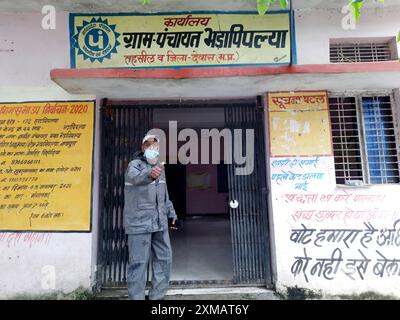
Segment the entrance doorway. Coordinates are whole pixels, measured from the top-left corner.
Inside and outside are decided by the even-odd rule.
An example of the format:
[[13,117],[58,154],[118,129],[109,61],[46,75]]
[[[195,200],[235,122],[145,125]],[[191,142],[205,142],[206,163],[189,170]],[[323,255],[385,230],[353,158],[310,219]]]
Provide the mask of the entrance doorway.
[[[172,285],[186,285],[229,284],[233,285],[252,284],[271,285],[270,256],[267,206],[264,114],[256,99],[231,101],[135,102],[104,101],[102,108],[102,144],[101,209],[99,247],[100,281],[103,287],[126,285],[126,268],[128,257],[126,238],[123,228],[122,218],[124,201],[124,173],[135,151],[140,149],[141,140],[147,131],[154,128],[163,129],[168,134],[168,123],[175,120],[178,125],[178,130],[189,128],[200,135],[203,129],[229,130],[234,137],[234,132],[242,132],[241,138],[233,139],[233,147],[241,146],[241,156],[247,149],[252,150],[253,169],[246,174],[238,174],[237,170],[241,165],[235,163],[236,157],[231,154],[232,162],[224,163],[226,150],[221,148],[221,161],[217,163],[175,164],[167,152],[166,177],[170,196],[179,218],[179,229],[170,233],[173,253]],[[246,131],[251,131],[254,141],[247,139]],[[178,147],[187,142],[180,141]],[[221,142],[222,147],[225,142],[225,137]]]

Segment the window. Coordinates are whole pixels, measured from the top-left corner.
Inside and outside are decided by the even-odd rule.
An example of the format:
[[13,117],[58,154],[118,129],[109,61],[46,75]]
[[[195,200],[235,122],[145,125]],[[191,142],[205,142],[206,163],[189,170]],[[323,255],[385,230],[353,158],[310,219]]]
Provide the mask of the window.
[[355,97],[342,97],[338,98],[330,98],[330,113],[332,132],[333,145],[335,161],[335,168],[337,183],[344,184],[346,180],[363,180],[363,176],[361,150],[359,138],[360,134],[357,118],[356,101]]
[[396,141],[395,128],[392,111],[392,101],[391,96],[384,96],[363,96],[341,97],[332,97],[329,99],[331,124],[335,165],[336,178],[337,184],[343,184],[356,180],[375,184],[400,183],[398,152]]
[[397,60],[397,51],[395,38],[380,38],[370,39],[359,39],[355,40],[347,39],[331,39],[330,46],[330,63],[344,63],[367,62],[373,62]]

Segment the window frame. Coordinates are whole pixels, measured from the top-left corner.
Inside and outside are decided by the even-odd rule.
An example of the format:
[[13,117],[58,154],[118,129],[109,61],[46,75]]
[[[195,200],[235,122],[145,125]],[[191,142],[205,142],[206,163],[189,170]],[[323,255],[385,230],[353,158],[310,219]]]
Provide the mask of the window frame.
[[[328,93],[328,105],[330,98],[355,98],[355,107],[357,116],[357,120],[359,137],[360,149],[361,167],[363,175],[363,183],[370,185],[398,185],[400,183],[371,183],[370,173],[367,150],[367,145],[364,120],[362,110],[363,107],[362,102],[362,98],[371,98],[379,96],[386,96],[390,98],[390,109],[392,114],[393,126],[396,148],[397,163],[400,177],[400,149],[399,124],[398,112],[396,112],[396,106],[397,104],[395,90],[374,90],[372,91],[346,91],[342,92],[330,91]],[[336,178],[336,168],[335,170],[335,180]],[[331,130],[332,138],[333,140],[333,134]],[[330,104],[329,109],[330,111]],[[332,147],[333,149],[333,142]]]
[[[399,58],[399,54],[396,37],[392,36],[388,36],[384,37],[352,37],[330,38],[329,41],[329,64],[343,64],[366,63],[371,62],[376,63],[392,61],[397,61]],[[360,45],[367,45],[374,46],[374,49],[370,51],[372,56],[374,50],[376,51],[376,45],[387,45],[390,52],[390,58],[376,61],[373,60],[369,61],[332,61],[333,58],[331,54],[331,50],[333,49],[333,46],[347,46],[354,46],[355,50],[360,50]]]

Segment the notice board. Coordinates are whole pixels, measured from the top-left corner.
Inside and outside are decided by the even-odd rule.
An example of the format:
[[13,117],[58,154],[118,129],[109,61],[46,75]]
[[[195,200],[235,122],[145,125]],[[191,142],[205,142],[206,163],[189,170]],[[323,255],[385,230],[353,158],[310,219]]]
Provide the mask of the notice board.
[[328,97],[326,91],[304,91],[302,92],[280,92],[268,94],[268,107],[270,138],[270,146],[271,156],[275,157],[286,156],[327,156],[332,155],[332,143],[329,112]]
[[61,102],[52,102],[0,103],[0,231],[91,231],[92,162],[93,158],[94,114],[95,105],[94,101],[75,101]]

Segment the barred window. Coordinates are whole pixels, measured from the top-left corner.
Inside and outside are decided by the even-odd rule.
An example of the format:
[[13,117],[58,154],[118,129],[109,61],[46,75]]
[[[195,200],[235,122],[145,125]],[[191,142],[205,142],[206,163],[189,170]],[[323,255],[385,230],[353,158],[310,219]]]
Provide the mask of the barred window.
[[343,184],[348,180],[363,180],[361,150],[359,138],[360,134],[357,118],[356,101],[355,97],[342,97],[338,98],[330,98],[330,113],[335,164],[337,183]]
[[396,143],[395,128],[392,111],[392,104],[390,96],[354,96],[352,97],[332,97],[329,99],[331,124],[335,166],[336,178],[337,184],[345,184],[355,180],[375,184],[396,183],[400,183],[398,149]]
[[330,46],[330,63],[344,63],[367,62],[373,62],[397,60],[397,52],[394,38],[385,38],[381,39],[361,39],[352,41],[345,39],[331,39]]

